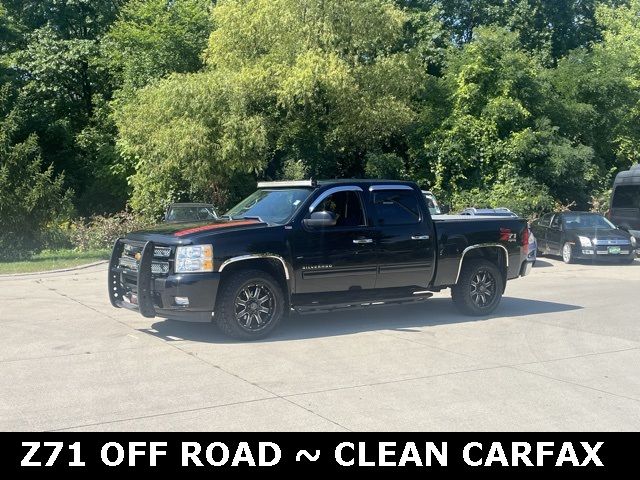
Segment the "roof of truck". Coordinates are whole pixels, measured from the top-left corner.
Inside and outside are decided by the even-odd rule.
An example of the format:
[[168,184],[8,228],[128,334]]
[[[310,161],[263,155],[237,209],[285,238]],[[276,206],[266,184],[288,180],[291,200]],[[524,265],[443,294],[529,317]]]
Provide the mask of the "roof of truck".
[[413,187],[417,185],[414,182],[397,180],[373,179],[367,179],[349,178],[347,179],[333,179],[311,180],[287,181],[264,181],[258,182],[258,188],[285,188],[306,187],[310,188],[317,187],[323,187],[331,185],[352,184],[359,184],[376,185],[380,184],[391,185],[405,185]]

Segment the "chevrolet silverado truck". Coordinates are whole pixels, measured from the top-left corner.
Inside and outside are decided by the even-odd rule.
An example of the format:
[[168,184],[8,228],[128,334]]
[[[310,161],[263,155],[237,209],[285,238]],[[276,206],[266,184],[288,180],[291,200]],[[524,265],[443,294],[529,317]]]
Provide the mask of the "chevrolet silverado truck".
[[505,217],[431,216],[426,200],[419,187],[411,182],[371,180],[306,181],[260,182],[255,192],[216,220],[187,225],[163,224],[151,230],[131,233],[115,242],[108,270],[108,291],[112,306],[136,310],[144,316],[215,323],[226,334],[236,338],[251,340],[267,336],[291,310],[303,313],[422,301],[441,289],[451,288],[453,302],[466,315],[489,315],[499,304],[508,280],[527,275],[532,263],[527,261],[528,229],[525,219]]

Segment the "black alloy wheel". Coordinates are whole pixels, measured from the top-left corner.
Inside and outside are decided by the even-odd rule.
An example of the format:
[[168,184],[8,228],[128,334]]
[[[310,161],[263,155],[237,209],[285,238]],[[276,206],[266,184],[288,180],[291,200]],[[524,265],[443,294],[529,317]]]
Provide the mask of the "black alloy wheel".
[[495,263],[485,259],[470,259],[464,261],[457,283],[451,288],[452,298],[457,308],[464,314],[476,316],[490,315],[497,307],[501,300],[504,289],[504,277]]
[[470,293],[473,303],[480,309],[490,307],[496,296],[496,282],[494,277],[490,271],[486,269],[479,269],[473,277],[471,281],[471,289]]
[[261,282],[254,282],[241,289],[237,295],[235,301],[235,318],[240,326],[250,332],[255,332],[267,327],[272,320],[276,309],[275,301],[275,297],[268,284]]
[[213,319],[217,325],[226,335],[243,340],[256,340],[264,337],[274,330],[284,316],[285,308],[285,298],[281,284],[269,273],[262,270],[251,269],[234,272],[224,279],[219,292]]

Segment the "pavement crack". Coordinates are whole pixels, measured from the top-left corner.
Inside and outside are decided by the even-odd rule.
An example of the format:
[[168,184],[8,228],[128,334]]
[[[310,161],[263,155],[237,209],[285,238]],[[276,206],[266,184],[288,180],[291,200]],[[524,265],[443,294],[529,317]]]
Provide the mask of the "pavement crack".
[[195,408],[178,410],[154,414],[144,415],[100,422],[82,424],[55,429],[45,430],[52,432],[70,430],[81,428],[120,423],[144,419],[155,418],[178,414],[196,412],[234,406],[259,402],[277,398],[275,397],[267,397],[263,398],[229,403],[216,405],[212,405]]
[[564,379],[559,378],[550,376],[516,367],[517,366],[511,366],[506,368],[509,368],[521,372],[530,374],[553,381],[562,383],[585,389],[620,398],[633,401],[640,404],[640,399],[619,394],[605,390]]

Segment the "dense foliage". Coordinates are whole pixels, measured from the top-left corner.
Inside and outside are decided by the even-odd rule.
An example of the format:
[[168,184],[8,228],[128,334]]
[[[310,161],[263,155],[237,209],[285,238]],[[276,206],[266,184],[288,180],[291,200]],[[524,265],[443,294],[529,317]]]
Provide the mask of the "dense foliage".
[[63,216],[109,214],[128,206],[149,219],[158,216],[172,200],[213,201],[222,209],[253,189],[255,179],[362,176],[413,179],[454,206],[508,206],[525,215],[534,215],[558,203],[600,210],[614,174],[640,160],[640,0],[187,0],[0,0],[0,147],[1,175],[0,222],[16,225],[22,236],[11,240],[36,248],[45,241],[42,232]]

